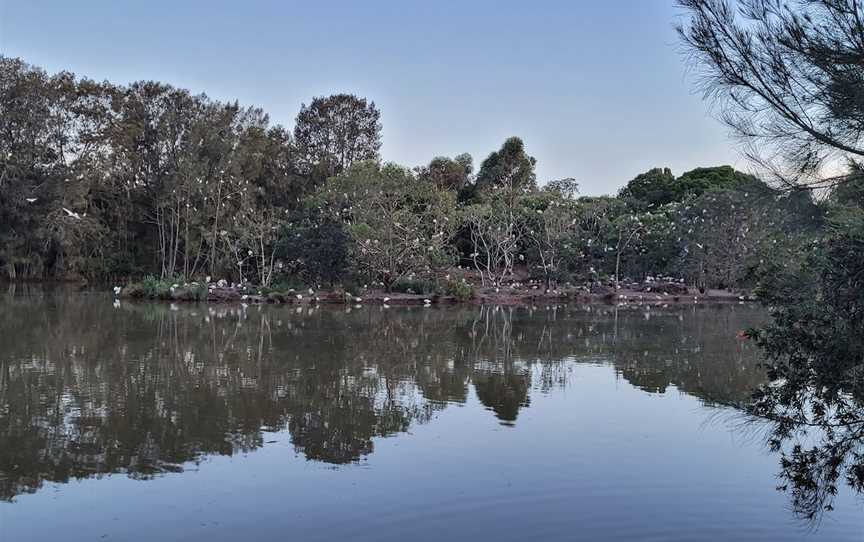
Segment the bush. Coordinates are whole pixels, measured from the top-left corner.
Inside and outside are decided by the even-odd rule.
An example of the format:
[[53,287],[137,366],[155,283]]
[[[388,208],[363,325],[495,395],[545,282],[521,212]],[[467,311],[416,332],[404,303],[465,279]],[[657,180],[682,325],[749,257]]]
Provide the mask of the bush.
[[473,286],[469,284],[464,280],[451,280],[447,282],[445,289],[446,294],[455,298],[460,301],[466,301],[474,298],[475,294]]
[[201,284],[185,284],[176,288],[172,292],[169,286],[169,295],[171,299],[187,301],[203,301],[207,299],[208,293],[208,289],[207,285]]
[[399,279],[392,285],[391,289],[393,292],[424,295],[435,293],[436,289],[435,285],[429,281],[414,279]]
[[154,275],[149,275],[139,284],[143,293],[143,297],[150,298],[168,298],[173,283],[166,280],[158,279]]
[[283,276],[270,287],[268,291],[275,292],[288,292],[292,290],[297,291],[302,291],[307,289],[305,283],[296,277],[287,276]]
[[141,298],[145,296],[144,289],[140,283],[131,283],[122,289],[122,295],[133,298]]
[[158,279],[152,275],[146,277],[139,283],[130,283],[121,291],[126,297],[171,300],[196,301],[206,300],[209,293],[207,284],[186,283],[181,279]]

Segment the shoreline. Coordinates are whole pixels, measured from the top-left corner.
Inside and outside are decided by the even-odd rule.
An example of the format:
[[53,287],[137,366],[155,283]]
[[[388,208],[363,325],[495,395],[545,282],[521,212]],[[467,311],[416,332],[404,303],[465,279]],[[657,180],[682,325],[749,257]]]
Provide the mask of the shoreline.
[[204,287],[192,284],[192,290],[186,285],[178,287],[165,295],[147,295],[127,287],[114,291],[116,298],[130,300],[180,302],[200,302],[218,304],[353,305],[421,306],[428,305],[484,305],[517,306],[545,305],[561,303],[576,304],[603,304],[607,305],[626,304],[659,305],[705,303],[734,303],[757,302],[757,298],[750,293],[739,293],[722,290],[707,290],[703,293],[695,289],[679,290],[673,293],[662,291],[642,291],[630,288],[608,291],[592,292],[576,288],[546,291],[537,289],[493,288],[480,288],[470,298],[461,298],[451,295],[438,294],[388,293],[383,290],[370,290],[357,294],[328,290],[293,290],[273,292],[247,293],[236,287],[207,287],[206,291],[199,291]]

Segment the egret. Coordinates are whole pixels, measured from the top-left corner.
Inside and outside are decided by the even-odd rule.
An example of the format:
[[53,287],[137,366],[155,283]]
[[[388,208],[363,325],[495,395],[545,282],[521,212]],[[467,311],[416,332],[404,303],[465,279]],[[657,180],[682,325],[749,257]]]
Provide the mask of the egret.
[[78,220],[82,218],[78,213],[71,211],[65,207],[61,209],[67,213],[67,215]]

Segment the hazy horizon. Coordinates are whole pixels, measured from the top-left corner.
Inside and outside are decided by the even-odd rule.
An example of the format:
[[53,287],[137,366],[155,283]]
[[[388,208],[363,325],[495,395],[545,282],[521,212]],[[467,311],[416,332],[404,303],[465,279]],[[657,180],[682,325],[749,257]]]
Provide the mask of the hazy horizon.
[[243,7],[215,1],[204,7],[171,4],[160,0],[141,5],[97,1],[81,5],[53,1],[34,3],[0,1],[0,54],[18,58],[52,72],[67,69],[81,76],[118,83],[154,79],[219,99],[263,107],[273,122],[292,128],[298,109],[316,96],[348,91],[374,100],[383,113],[383,159],[412,167],[428,162],[433,156],[470,152],[476,166],[509,136],[520,136],[536,161],[539,182],[575,176],[584,195],[611,194],[639,173],[654,167],[671,167],[676,176],[694,167],[728,164],[747,170],[747,164],[693,87],[678,50],[673,24],[679,14],[671,0],[583,5],[554,1],[539,7],[512,2],[473,2],[469,7],[451,2],[405,6],[395,2],[379,2],[374,7],[336,2],[324,7],[296,3],[246,2]]

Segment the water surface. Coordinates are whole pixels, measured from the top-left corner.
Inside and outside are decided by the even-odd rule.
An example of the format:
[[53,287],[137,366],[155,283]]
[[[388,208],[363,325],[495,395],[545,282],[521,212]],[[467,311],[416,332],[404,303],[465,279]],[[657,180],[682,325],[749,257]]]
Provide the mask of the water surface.
[[859,540],[864,534],[860,502],[845,494],[815,528],[796,519],[785,494],[775,490],[779,459],[765,450],[757,425],[742,425],[736,408],[763,379],[756,349],[735,333],[765,320],[761,310],[747,305],[648,307],[295,308],[114,303],[105,295],[23,289],[0,299],[0,540],[394,540]]

